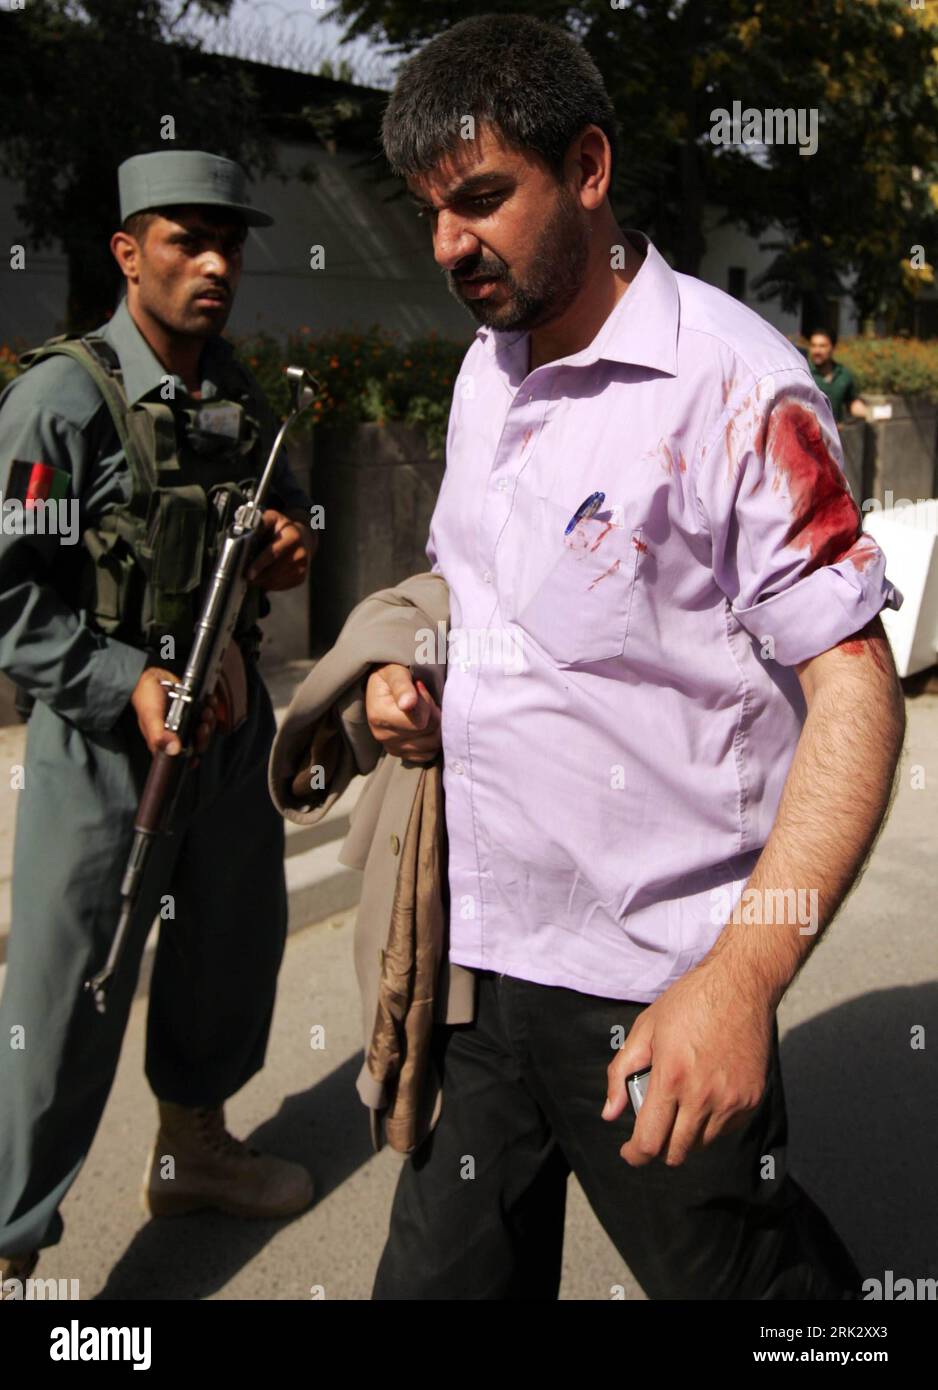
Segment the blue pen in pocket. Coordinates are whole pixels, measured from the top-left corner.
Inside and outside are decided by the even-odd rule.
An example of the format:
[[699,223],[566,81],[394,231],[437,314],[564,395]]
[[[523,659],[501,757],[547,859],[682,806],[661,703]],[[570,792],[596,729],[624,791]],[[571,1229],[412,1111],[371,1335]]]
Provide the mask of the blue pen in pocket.
[[577,509],[566,526],[564,534],[568,536],[578,523],[595,515],[605,500],[605,492],[597,491],[587,497]]

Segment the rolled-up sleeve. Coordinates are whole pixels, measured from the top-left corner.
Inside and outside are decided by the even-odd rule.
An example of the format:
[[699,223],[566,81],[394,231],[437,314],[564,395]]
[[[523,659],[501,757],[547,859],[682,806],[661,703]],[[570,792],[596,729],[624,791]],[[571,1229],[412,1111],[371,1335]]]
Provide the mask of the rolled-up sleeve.
[[767,647],[765,654],[786,667],[808,660],[862,629],[884,606],[899,608],[903,596],[885,577],[885,555],[870,535],[861,532],[861,514],[846,482],[838,433],[827,400],[804,371],[793,369],[749,381],[731,397],[715,431],[702,448],[695,478],[697,507],[711,538],[713,574],[740,625]]

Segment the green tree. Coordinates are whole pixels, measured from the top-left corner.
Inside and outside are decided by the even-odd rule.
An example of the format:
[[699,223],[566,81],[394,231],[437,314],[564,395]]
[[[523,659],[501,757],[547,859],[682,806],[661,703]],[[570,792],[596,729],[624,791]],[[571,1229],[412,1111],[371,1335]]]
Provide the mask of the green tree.
[[791,144],[768,149],[765,166],[747,170],[737,150],[725,157],[717,196],[730,217],[758,235],[774,224],[782,234],[766,244],[777,253],[759,286],[764,295],[778,292],[789,309],[801,301],[804,329],[825,322],[828,298],[852,275],[850,294],[861,320],[871,322],[878,313],[891,320],[908,289],[903,267],[913,244],[934,245],[938,227],[931,189],[938,174],[938,91],[935,80],[933,19],[924,11],[914,11],[901,0],[802,0],[797,4],[754,4],[735,28],[734,41],[744,56],[745,85],[738,93],[744,104],[792,107],[818,111],[819,135],[817,153],[806,158]]
[[[176,39],[175,27],[193,6],[190,0],[30,0],[23,10],[0,17],[0,85],[6,102],[0,169],[23,190],[15,211],[33,248],[61,241],[67,258],[69,279],[67,327],[80,331],[100,323],[114,305],[117,275],[107,242],[119,222],[116,170],[122,160],[137,153],[174,146],[162,137],[172,119],[176,148],[206,148],[237,159],[255,176],[274,167],[273,148],[261,129],[253,88],[242,65],[223,59],[206,60],[192,41]],[[199,0],[197,8],[216,18],[226,13],[232,0]]]

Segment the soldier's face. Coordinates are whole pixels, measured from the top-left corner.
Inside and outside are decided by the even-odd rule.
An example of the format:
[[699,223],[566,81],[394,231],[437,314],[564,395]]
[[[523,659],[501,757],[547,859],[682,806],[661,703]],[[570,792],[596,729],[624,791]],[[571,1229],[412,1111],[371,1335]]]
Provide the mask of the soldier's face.
[[141,308],[171,331],[185,336],[210,337],[220,333],[227,322],[241,275],[246,228],[240,220],[216,221],[197,208],[174,210],[171,215],[157,215],[147,228],[137,259],[136,294]]

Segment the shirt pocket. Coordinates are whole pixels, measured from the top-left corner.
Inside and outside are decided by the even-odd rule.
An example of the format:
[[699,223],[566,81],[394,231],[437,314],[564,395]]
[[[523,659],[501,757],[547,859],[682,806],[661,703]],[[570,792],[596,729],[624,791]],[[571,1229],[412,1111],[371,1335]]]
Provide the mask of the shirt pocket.
[[560,537],[556,556],[536,590],[520,608],[514,621],[558,667],[569,668],[623,656],[628,636],[633,594],[642,546],[642,527],[631,527],[596,517],[580,522],[569,535]]

